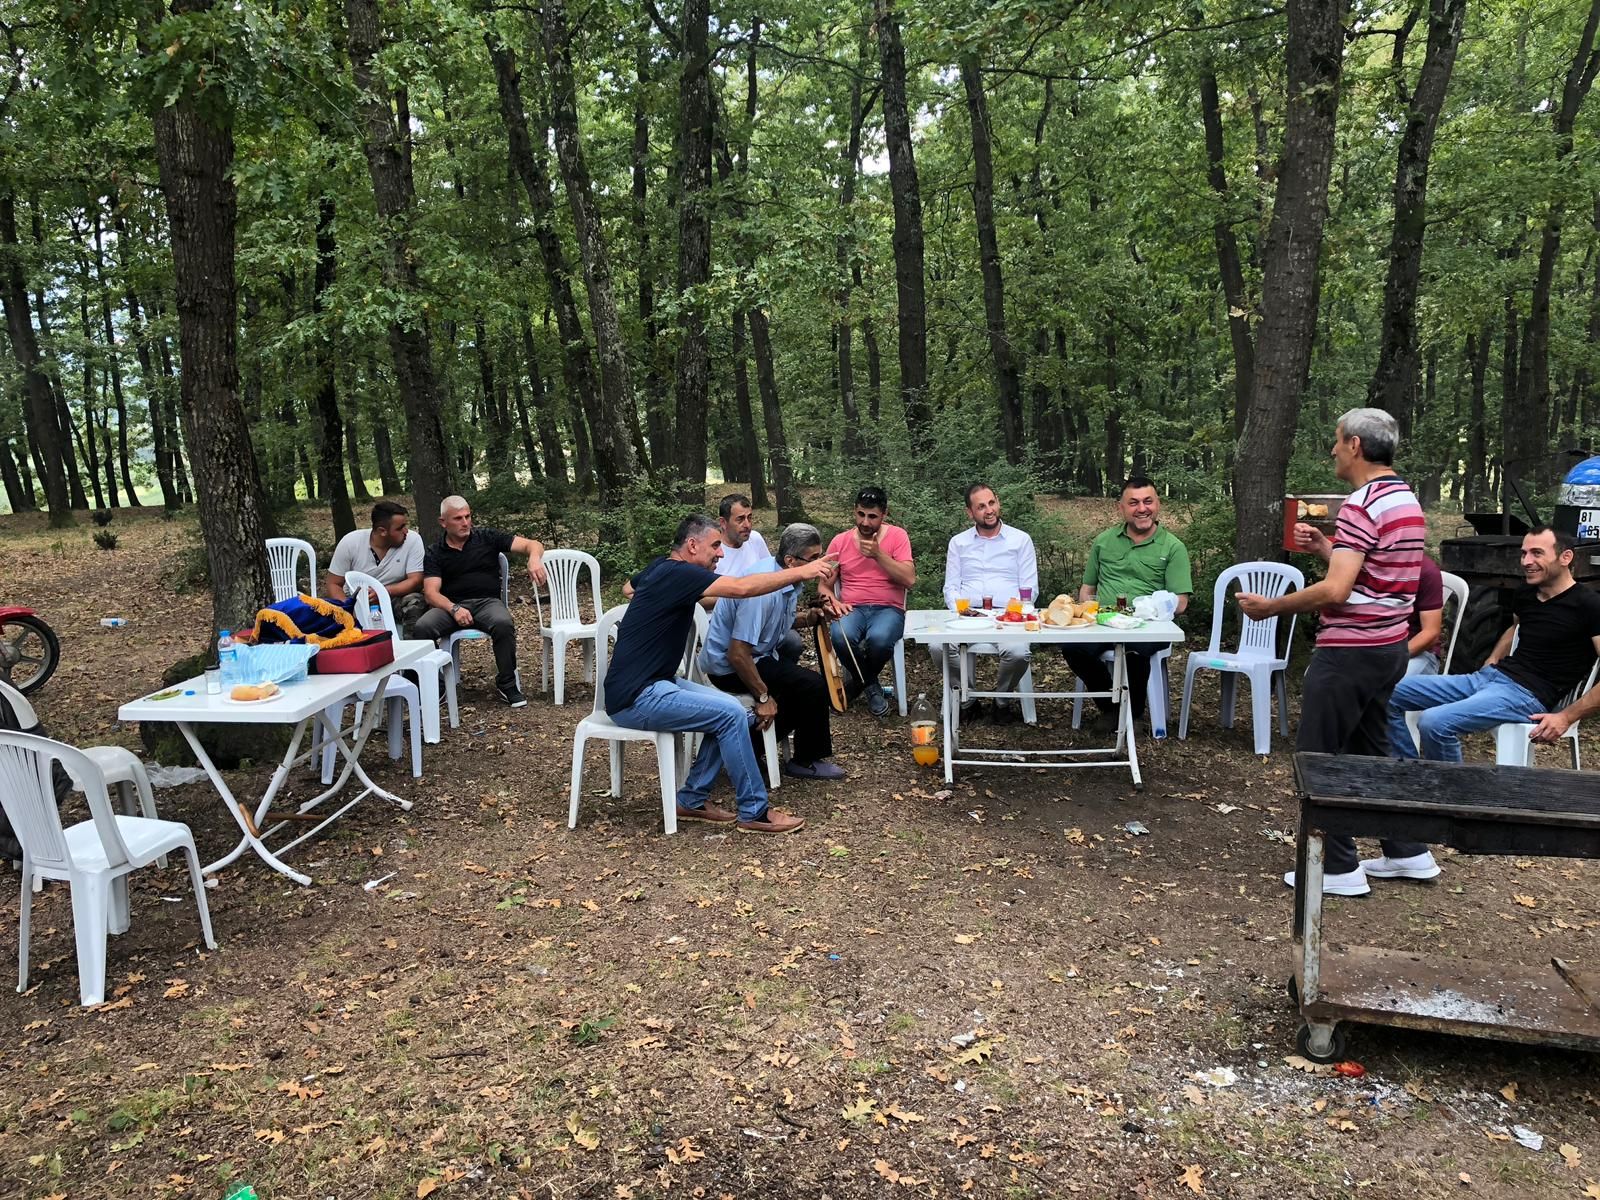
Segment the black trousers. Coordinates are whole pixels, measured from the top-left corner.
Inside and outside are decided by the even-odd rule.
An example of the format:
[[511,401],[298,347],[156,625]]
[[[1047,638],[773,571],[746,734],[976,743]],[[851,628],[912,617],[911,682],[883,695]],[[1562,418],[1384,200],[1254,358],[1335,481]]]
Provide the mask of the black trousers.
[[[1106,652],[1115,649],[1112,644],[1063,645],[1063,656],[1072,671],[1083,683],[1087,691],[1109,691],[1112,683],[1112,667],[1100,658]],[[1126,645],[1125,660],[1130,702],[1135,720],[1143,717],[1147,706],[1148,686],[1152,654],[1166,647],[1156,645],[1144,646]],[[1103,712],[1115,714],[1115,704],[1108,699],[1100,698],[1094,701]]]
[[[515,621],[506,605],[497,598],[459,600],[460,606],[470,612],[473,618],[473,628],[485,633],[491,638],[497,673],[497,686],[503,689],[515,686],[517,669]],[[413,633],[416,638],[439,642],[462,628],[448,610],[430,607],[414,624]]]
[[[756,667],[778,707],[775,726],[779,738],[794,735],[793,760],[801,765],[831,757],[833,752],[829,720],[830,706],[826,682],[820,674],[781,658],[768,657],[757,660]],[[726,692],[750,694],[745,682],[734,674],[708,676],[713,685]],[[760,739],[760,731],[752,725],[752,738]]]
[[[1300,723],[1297,731],[1296,750],[1383,757],[1391,756],[1387,708],[1391,691],[1404,675],[1409,658],[1406,641],[1381,648],[1317,648],[1303,682]],[[1324,860],[1327,874],[1342,874],[1355,870],[1360,863],[1353,838],[1331,835],[1325,839]],[[1390,858],[1410,857],[1427,851],[1426,844],[1383,840],[1383,853]]]

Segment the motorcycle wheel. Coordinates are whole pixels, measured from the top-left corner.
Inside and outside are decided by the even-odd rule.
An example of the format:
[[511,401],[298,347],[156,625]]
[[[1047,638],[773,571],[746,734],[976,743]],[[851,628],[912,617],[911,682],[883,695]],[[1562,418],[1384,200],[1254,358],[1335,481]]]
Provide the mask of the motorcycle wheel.
[[0,620],[0,677],[25,695],[42,686],[51,676],[59,663],[60,648],[57,636],[46,623],[34,616],[19,615]]

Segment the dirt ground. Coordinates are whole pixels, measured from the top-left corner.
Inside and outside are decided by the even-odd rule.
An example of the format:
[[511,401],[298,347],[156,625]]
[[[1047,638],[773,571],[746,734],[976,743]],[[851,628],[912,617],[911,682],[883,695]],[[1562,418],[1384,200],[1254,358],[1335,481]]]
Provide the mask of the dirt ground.
[[[959,771],[954,787],[911,763],[904,724],[853,712],[833,722],[845,783],[785,780],[776,801],[809,821],[799,836],[764,841],[690,827],[664,838],[652,761],[630,748],[622,799],[605,798],[604,754],[590,751],[578,829],[565,828],[572,730],[592,696],[586,683],[512,713],[493,700],[490,655],[468,649],[461,725],[428,749],[418,782],[370,747],[378,782],[417,803],[408,815],[369,800],[291,859],[316,879],[304,890],[246,859],[208,890],[219,950],[203,953],[186,878],[177,865],[133,876],[133,929],[111,943],[106,1006],[79,1009],[69,894],[53,884],[34,900],[31,988],[0,991],[0,1194],[31,1197],[212,1196],[248,1182],[264,1197],[874,1197],[1600,1196],[1600,1091],[1592,1056],[1368,1027],[1349,1031],[1361,1079],[1308,1073],[1289,1063],[1299,1019],[1288,1004],[1292,798],[1285,740],[1264,760],[1251,754],[1247,705],[1235,730],[1218,729],[1216,685],[1199,688],[1191,739],[1142,743],[1147,790],[1135,794],[1123,772]],[[117,551],[97,551],[85,525],[60,535],[27,517],[0,520],[0,593],[37,606],[62,636],[64,663],[34,700],[53,732],[69,741],[139,744],[115,719],[117,703],[154,689],[165,665],[195,650],[210,620],[209,596],[172,593],[165,579],[193,535],[191,522],[119,515]],[[1332,939],[1521,964],[1596,960],[1598,868],[1587,862],[1446,856],[1439,886],[1377,885],[1370,900],[1331,902]],[[235,828],[206,785],[158,791],[162,815],[190,823],[206,861],[230,846]],[[518,604],[524,680],[538,681],[532,607]],[[16,889],[0,900],[0,950],[15,944]],[[238,792],[258,796],[270,768],[259,764],[230,774]],[[1064,737],[1068,713],[1054,703],[1031,738]],[[929,658],[916,652],[911,691],[937,689]],[[1037,656],[1042,685],[1065,682],[1059,659]],[[1543,1137],[1537,1151],[1519,1142],[1517,1126]]]

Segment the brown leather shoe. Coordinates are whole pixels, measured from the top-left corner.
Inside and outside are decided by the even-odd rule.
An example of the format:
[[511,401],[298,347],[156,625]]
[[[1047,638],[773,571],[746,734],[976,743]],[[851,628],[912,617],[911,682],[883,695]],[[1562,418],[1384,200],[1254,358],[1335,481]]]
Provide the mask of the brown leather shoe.
[[782,813],[769,808],[763,818],[754,820],[738,820],[737,829],[741,832],[763,834],[780,834],[794,832],[804,827],[805,822],[804,818]]
[[737,821],[737,813],[707,803],[698,808],[689,808],[679,804],[676,808],[677,819],[681,821],[696,821],[717,824],[731,823]]

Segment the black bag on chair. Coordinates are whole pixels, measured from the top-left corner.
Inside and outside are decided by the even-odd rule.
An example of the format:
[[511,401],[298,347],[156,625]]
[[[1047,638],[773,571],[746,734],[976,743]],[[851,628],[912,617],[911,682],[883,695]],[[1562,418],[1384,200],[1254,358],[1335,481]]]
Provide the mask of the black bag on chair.
[[[0,808],[0,860],[21,861],[22,849],[2,808]],[[0,730],[19,732],[47,736],[46,731],[41,723],[30,727],[23,727],[17,715],[4,696],[0,694]],[[58,809],[63,805],[72,790],[71,780],[59,762],[53,762],[52,767],[52,780]]]

